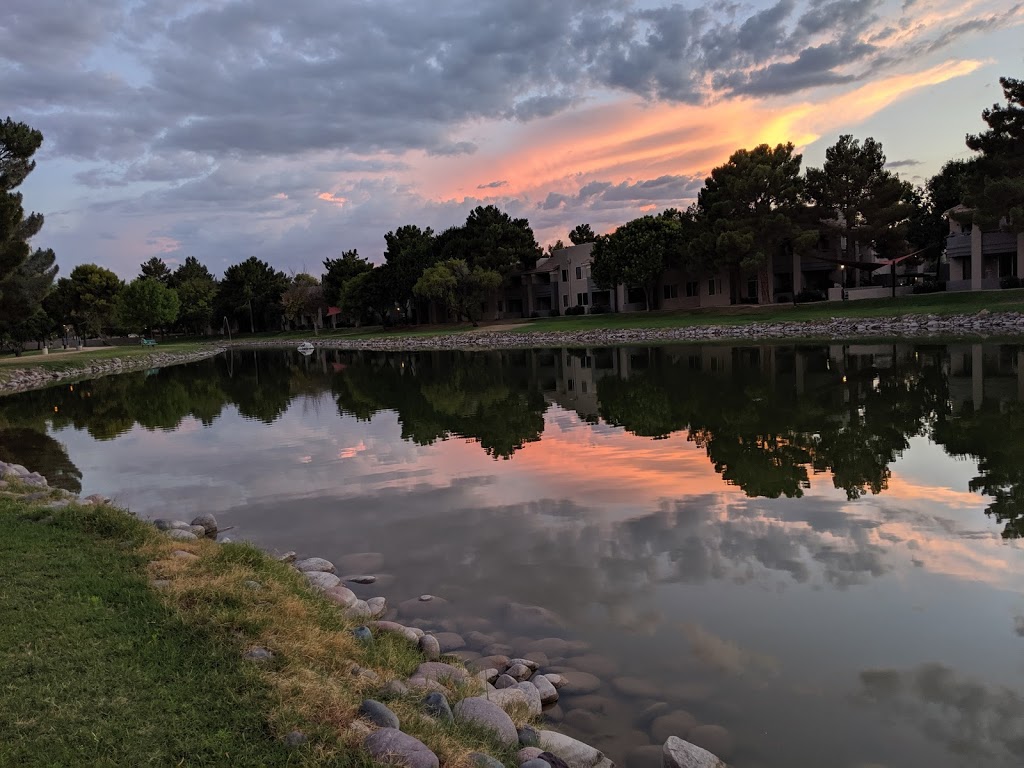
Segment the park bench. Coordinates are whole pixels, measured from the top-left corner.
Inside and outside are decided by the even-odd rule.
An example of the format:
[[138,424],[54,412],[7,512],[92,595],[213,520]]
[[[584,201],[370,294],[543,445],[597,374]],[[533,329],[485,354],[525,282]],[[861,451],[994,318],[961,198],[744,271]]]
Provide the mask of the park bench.
[[158,342],[154,339],[149,339],[143,338],[141,342],[143,346],[156,346]]

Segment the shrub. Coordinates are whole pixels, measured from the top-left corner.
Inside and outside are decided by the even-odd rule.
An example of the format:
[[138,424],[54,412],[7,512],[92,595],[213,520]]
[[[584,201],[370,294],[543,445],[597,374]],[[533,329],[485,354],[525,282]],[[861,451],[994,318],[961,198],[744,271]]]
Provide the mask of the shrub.
[[540,317],[539,312],[535,310],[531,312],[529,317],[532,319],[536,319]]
[[611,312],[611,308],[607,305],[595,305],[590,308],[590,314],[602,314]]
[[929,281],[918,285],[914,285],[911,292],[916,295],[922,294],[926,294],[945,291],[946,285],[944,281]]
[[574,306],[566,308],[564,315],[568,316],[583,315],[587,309],[582,306]]
[[1000,289],[1014,289],[1022,287],[1022,281],[1020,277],[1010,276],[1000,278]]
[[805,303],[823,301],[828,297],[822,291],[812,290],[805,290],[798,293],[797,294],[795,299],[796,303]]

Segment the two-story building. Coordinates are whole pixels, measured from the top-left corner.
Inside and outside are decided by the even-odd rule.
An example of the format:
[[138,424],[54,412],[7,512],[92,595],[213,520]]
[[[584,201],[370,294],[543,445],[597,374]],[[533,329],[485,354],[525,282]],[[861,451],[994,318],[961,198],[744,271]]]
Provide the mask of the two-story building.
[[983,290],[998,289],[1003,278],[1011,277],[1024,278],[1024,233],[1015,233],[998,230],[984,231],[977,225],[962,223],[963,214],[968,214],[971,210],[961,204],[944,213],[949,223],[944,259],[948,274],[946,285],[947,291]]

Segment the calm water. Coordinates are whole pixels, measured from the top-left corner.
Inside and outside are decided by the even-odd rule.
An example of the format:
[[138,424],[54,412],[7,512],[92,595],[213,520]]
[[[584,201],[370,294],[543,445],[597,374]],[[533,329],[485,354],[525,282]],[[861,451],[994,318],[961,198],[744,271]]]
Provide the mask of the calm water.
[[[183,517],[212,510],[237,538],[337,560],[354,553],[380,553],[353,565],[382,575],[362,596],[385,595],[407,621],[411,609],[432,605],[423,625],[484,634],[517,650],[544,636],[586,640],[592,648],[554,664],[598,674],[603,687],[587,697],[565,697],[554,714],[565,731],[594,743],[631,768],[658,765],[648,745],[662,742],[634,715],[655,699],[728,731],[736,768],[1024,765],[1024,546],[1024,402],[1024,348],[1005,346],[703,346],[493,353],[383,354],[238,352],[199,364],[105,379],[0,399],[0,459],[27,464],[72,491],[108,493],[143,516]],[[510,621],[509,601],[549,609],[563,625],[523,625]],[[426,591],[449,601],[400,605]]]

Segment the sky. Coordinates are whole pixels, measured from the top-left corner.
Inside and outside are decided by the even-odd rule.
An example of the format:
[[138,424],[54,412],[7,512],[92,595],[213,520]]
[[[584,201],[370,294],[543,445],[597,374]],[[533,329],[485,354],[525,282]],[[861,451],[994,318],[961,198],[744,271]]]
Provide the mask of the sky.
[[408,223],[439,230],[462,222],[473,206],[491,204],[529,220],[541,245],[550,244],[581,222],[605,233],[642,214],[690,204],[708,173],[740,148],[792,140],[810,166],[844,133],[881,140],[893,171],[919,184],[951,158],[967,156],[963,135],[983,129],[981,110],[1002,99],[999,76],[1024,77],[1024,3],[1011,0],[758,0],[754,2],[635,0],[179,0],[5,0],[0,22],[0,111],[45,133],[36,170],[22,187],[26,208],[44,213],[46,224],[32,244],[55,249],[63,275],[78,263],[100,263],[128,279],[153,255],[173,266],[194,255],[216,272],[253,255],[286,272],[322,272],[322,261],[352,248],[378,264],[383,260],[384,234]]

